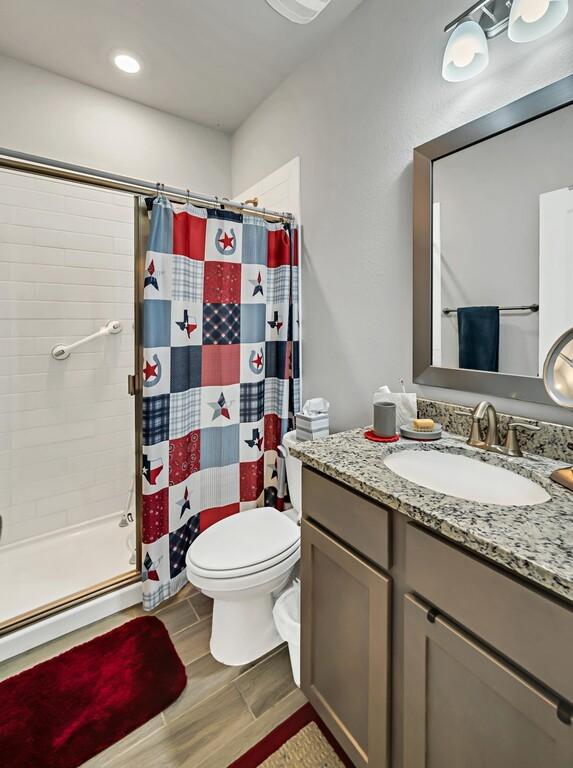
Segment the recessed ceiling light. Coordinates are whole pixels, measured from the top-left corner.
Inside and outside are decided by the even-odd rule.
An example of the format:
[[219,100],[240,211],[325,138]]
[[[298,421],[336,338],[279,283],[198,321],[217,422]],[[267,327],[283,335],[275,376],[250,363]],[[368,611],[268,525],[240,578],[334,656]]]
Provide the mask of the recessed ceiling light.
[[140,62],[133,56],[125,53],[119,53],[114,56],[113,61],[116,67],[122,71],[129,74],[135,74],[139,72],[141,68]]

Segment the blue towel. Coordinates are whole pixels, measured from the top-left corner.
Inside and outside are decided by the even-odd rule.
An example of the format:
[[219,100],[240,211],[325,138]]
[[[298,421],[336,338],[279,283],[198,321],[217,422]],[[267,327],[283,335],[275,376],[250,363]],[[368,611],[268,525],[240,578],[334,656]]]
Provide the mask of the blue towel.
[[484,306],[482,307],[466,307],[457,309],[459,345],[459,368],[497,372],[499,364],[499,306]]

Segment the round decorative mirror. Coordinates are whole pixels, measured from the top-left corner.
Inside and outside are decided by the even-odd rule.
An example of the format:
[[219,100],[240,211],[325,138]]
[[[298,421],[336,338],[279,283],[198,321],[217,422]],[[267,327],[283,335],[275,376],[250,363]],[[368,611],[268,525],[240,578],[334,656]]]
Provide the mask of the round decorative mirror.
[[[573,327],[562,335],[552,346],[545,360],[543,371],[543,381],[548,394],[554,401],[563,407],[573,408]],[[573,492],[573,467],[555,470],[551,476],[552,479]]]
[[567,408],[573,408],[573,327],[560,337],[552,346],[545,360],[543,372],[544,385],[549,396],[558,404]]

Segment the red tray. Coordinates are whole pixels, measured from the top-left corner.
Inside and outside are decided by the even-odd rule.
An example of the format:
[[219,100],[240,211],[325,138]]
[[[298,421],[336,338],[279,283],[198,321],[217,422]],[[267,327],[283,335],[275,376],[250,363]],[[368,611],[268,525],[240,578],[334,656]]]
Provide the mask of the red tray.
[[399,435],[397,434],[391,437],[383,437],[376,435],[373,430],[366,430],[364,433],[364,437],[369,440],[374,442],[387,443],[391,443],[399,441]]

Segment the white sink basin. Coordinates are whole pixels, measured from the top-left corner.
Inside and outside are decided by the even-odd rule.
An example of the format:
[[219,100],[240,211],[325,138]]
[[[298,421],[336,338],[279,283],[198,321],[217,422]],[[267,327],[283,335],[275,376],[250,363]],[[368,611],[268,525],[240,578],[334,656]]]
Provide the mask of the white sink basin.
[[526,506],[540,504],[550,500],[550,495],[538,484],[509,470],[461,455],[437,451],[422,451],[406,450],[394,453],[383,460],[386,466],[398,475],[412,482],[434,491],[455,497],[485,504],[493,504],[509,506]]

